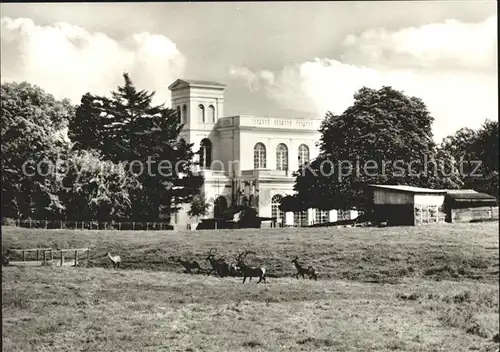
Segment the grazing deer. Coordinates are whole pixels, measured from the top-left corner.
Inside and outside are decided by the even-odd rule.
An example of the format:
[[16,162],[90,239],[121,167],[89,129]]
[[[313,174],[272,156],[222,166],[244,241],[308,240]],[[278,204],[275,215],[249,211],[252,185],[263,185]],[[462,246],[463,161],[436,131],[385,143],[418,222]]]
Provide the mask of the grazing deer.
[[192,270],[197,269],[198,269],[198,273],[202,271],[202,269],[197,261],[185,261],[183,260],[179,257],[176,261],[182,265],[185,269],[185,272],[190,272],[188,273],[193,274]]
[[225,262],[224,257],[218,258],[220,259],[215,259],[215,255],[211,252],[215,249],[213,247],[209,252],[206,259],[210,262],[210,263],[212,267],[213,268],[208,271],[207,276],[210,275],[213,271],[216,276],[224,277],[229,275],[229,264]]
[[107,252],[107,256],[115,269],[120,267],[121,259],[122,258],[118,255],[113,256],[109,253],[111,252]]
[[296,272],[295,276],[298,280],[300,274],[304,279],[306,274],[308,275],[310,279],[315,278],[313,279],[317,280],[317,276],[315,268],[313,266],[309,266],[306,268],[301,266],[299,262],[298,261],[298,256],[297,256],[290,262],[294,263],[296,270],[297,268],[297,274]]
[[240,269],[243,276],[243,283],[245,283],[247,277],[249,278],[249,282],[251,282],[252,277],[258,277],[259,279],[258,284],[262,281],[267,284],[266,277],[266,271],[265,267],[255,267],[249,266],[244,263],[244,260],[249,253],[256,254],[252,251],[246,251],[239,254],[237,258],[237,265]]

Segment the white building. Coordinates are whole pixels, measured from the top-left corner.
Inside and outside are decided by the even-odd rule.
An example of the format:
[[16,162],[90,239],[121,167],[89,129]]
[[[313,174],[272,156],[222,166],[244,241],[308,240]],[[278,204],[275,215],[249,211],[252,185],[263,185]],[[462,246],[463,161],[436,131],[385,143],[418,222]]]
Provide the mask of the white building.
[[[278,226],[303,226],[320,222],[337,221],[337,211],[320,211],[313,209],[299,213],[284,213],[278,210],[279,203],[284,196],[294,194],[293,187],[295,179],[292,174],[301,164],[318,156],[319,148],[315,145],[320,137],[319,129],[323,118],[283,118],[241,115],[233,116],[224,116],[224,97],[225,85],[214,82],[179,79],[170,85],[172,106],[180,113],[181,121],[184,125],[181,136],[187,143],[194,143],[194,152],[200,150],[199,162],[205,181],[203,192],[211,206],[208,218],[212,218],[235,202],[239,204],[246,203],[255,208],[261,217],[278,217]],[[178,228],[185,228],[191,222],[187,214],[190,205],[186,206],[172,218],[172,225]]]

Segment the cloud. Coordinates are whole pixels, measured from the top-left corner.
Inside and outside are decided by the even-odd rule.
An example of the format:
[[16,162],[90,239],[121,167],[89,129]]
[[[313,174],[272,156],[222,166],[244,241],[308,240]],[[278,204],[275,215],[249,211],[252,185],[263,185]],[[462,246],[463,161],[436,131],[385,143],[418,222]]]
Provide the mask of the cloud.
[[358,36],[350,35],[343,41],[343,50],[347,52],[342,59],[352,62],[386,62],[392,65],[399,64],[408,67],[460,68],[480,70],[491,70],[496,68],[497,46],[497,15],[478,23],[465,23],[454,20],[448,20],[444,22],[425,25],[417,28],[413,27],[405,28],[395,32],[389,32],[383,28],[371,29]]
[[147,33],[138,33],[119,41],[113,39],[102,33],[91,33],[80,27],[66,23],[61,23],[45,26],[36,25],[31,19],[2,17],[1,22],[2,62],[1,67],[2,81],[19,81],[26,80],[41,87],[58,98],[68,97],[75,103],[79,102],[82,95],[88,92],[101,95],[107,95],[119,85],[123,83],[122,72],[129,72],[132,79],[139,89],[156,90],[155,103],[165,103],[170,96],[167,86],[184,73],[185,61],[184,56],[170,39],[164,36]]
[[[423,99],[435,119],[433,130],[437,141],[464,126],[478,128],[485,118],[497,119],[497,111],[496,16],[479,23],[461,23],[455,20],[413,28],[407,28],[392,32],[381,29],[372,29],[357,36],[349,35],[343,43],[341,59],[321,58],[286,66],[279,72],[258,71],[254,72],[243,67],[232,68],[233,77],[247,80],[256,91],[260,91],[283,108],[315,112],[322,117],[327,110],[339,114],[353,103],[353,94],[362,87],[379,88],[386,85]],[[262,73],[266,76],[272,74],[273,80],[263,80]]]

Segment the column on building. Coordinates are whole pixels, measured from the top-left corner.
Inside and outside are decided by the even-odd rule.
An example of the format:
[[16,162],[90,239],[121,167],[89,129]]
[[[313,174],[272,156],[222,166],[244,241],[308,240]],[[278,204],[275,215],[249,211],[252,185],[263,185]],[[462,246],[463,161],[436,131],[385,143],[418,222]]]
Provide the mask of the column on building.
[[308,219],[307,224],[308,226],[314,224],[315,218],[315,213],[313,208],[309,208],[308,210],[307,208]]
[[294,213],[290,211],[285,213],[285,226],[294,226]]
[[329,211],[329,222],[334,222],[338,221],[337,210],[335,209],[333,209]]

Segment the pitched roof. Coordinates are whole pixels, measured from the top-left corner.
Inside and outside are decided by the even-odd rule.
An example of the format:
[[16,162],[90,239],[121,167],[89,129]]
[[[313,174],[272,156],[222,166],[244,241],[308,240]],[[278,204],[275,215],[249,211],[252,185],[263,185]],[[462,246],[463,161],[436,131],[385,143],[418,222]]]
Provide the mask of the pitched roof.
[[446,190],[433,189],[416,187],[404,185],[386,185],[368,184],[369,187],[386,189],[403,192],[420,193],[430,193],[445,194]]
[[213,81],[198,80],[188,79],[177,79],[176,81],[171,84],[168,88],[171,89],[175,88],[175,86],[179,85],[192,86],[196,86],[213,87],[222,88],[226,87],[226,85]]

